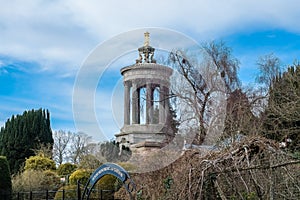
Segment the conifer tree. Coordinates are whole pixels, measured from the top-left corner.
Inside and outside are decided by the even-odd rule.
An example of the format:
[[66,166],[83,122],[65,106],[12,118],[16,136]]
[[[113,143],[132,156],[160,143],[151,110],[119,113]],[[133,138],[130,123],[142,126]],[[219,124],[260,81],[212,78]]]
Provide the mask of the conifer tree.
[[31,111],[24,111],[22,115],[13,116],[5,122],[5,126],[1,128],[0,137],[0,155],[6,156],[9,164],[11,173],[13,174],[19,171],[23,164],[26,158],[34,155],[34,149],[37,149],[40,145],[44,145],[48,144],[53,145],[52,131],[50,125],[50,114],[48,110],[41,110],[43,109],[35,110],[32,109]]

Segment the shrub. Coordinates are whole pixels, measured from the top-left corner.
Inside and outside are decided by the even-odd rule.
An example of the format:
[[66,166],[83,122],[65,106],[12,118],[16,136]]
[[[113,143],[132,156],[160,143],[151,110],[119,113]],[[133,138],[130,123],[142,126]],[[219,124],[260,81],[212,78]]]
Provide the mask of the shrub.
[[103,176],[99,181],[98,180],[97,187],[103,190],[115,190],[116,188],[115,189],[118,180],[117,178],[111,175],[107,175]]
[[99,199],[99,194],[100,190],[104,190],[106,192],[102,192],[102,199],[113,199],[114,190],[115,191],[119,190],[120,187],[122,187],[122,185],[118,180],[117,178],[111,175],[105,175],[98,181],[94,188],[94,189],[91,194],[91,197],[98,197]]
[[11,198],[12,188],[12,183],[10,174],[9,165],[7,160],[6,157],[2,156],[0,156],[0,172],[1,170],[0,177],[0,199],[9,199]]
[[32,156],[27,159],[26,160],[24,169],[27,170],[56,170],[55,162],[52,160],[46,157],[40,156]]
[[72,185],[76,185],[78,180],[81,184],[85,185],[87,182],[92,172],[88,170],[83,169],[79,169],[74,172],[73,172],[69,178],[69,183]]
[[97,158],[93,155],[89,154],[90,155],[86,155],[81,157],[79,167],[85,169],[96,169],[102,165],[103,163]]
[[64,176],[69,175],[75,171],[77,167],[75,164],[69,163],[65,163],[63,164],[62,164],[58,167],[57,172],[59,176]]
[[47,190],[48,189],[58,189],[60,187],[61,183],[60,179],[56,173],[57,172],[54,172],[50,170],[45,170],[47,171],[43,171],[44,181],[42,181],[42,186],[43,184],[46,188],[48,186]]
[[32,190],[55,190],[60,187],[60,180],[56,173],[48,170],[44,171],[34,170],[27,170],[13,177],[12,181],[13,189],[14,193],[19,192],[28,192]]

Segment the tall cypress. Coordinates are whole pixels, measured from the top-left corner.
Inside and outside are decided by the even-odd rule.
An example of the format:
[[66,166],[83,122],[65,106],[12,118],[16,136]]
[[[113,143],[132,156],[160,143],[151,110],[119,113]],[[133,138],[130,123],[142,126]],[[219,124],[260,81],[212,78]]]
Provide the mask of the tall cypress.
[[35,110],[26,111],[21,115],[13,116],[5,122],[5,126],[1,128],[0,135],[0,155],[6,156],[9,164],[11,173],[13,174],[19,171],[25,160],[27,158],[34,155],[33,149],[37,148],[41,145],[51,144],[52,146],[54,141],[52,136],[52,132],[50,124],[50,114],[48,110],[47,111],[41,109]]

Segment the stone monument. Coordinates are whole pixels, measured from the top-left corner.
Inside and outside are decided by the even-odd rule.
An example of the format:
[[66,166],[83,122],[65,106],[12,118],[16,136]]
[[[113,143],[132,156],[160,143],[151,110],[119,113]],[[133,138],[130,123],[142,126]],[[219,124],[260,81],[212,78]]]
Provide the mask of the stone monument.
[[169,120],[170,115],[169,106],[170,106],[169,101],[170,76],[174,73],[172,69],[166,66],[158,64],[154,58],[154,48],[149,45],[149,32],[144,33],[145,39],[144,46],[138,48],[139,56],[135,64],[125,67],[120,70],[123,77],[124,91],[124,126],[121,128],[120,133],[116,134],[116,141],[125,146],[127,146],[133,149],[150,149],[161,148],[166,141],[167,135],[172,135]]

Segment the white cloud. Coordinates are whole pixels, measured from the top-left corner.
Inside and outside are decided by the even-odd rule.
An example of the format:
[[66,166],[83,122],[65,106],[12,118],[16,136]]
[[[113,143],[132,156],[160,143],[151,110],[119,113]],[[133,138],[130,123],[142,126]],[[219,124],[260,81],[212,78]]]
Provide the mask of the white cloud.
[[70,68],[76,66],[78,69],[79,64],[89,51],[95,44],[88,42],[91,40],[88,34],[86,34],[85,30],[72,21],[68,9],[58,2],[45,3],[47,1],[28,1],[26,2],[14,1],[2,2],[0,9],[0,25],[1,41],[0,54],[5,55],[23,60],[36,61],[43,66],[48,65],[55,69],[59,69],[57,65],[63,65]]
[[275,26],[285,28],[292,30],[300,31],[297,21],[300,15],[298,11],[299,1],[293,0],[287,1],[275,0],[255,1],[251,0],[241,1],[237,0],[221,1],[217,0],[201,1],[173,1],[169,0],[163,1],[146,1],[142,2],[137,0],[120,2],[115,0],[104,3],[95,0],[88,3],[80,1],[72,1],[72,5],[69,8],[74,15],[74,19],[80,24],[85,27],[93,34],[106,37],[110,37],[120,32],[126,31],[133,28],[149,26],[154,26],[174,28],[178,30],[195,32],[199,34],[226,32],[231,32],[237,29],[246,28],[250,25],[263,26]]
[[136,0],[126,1],[110,1],[106,2],[93,0],[87,1],[36,1],[7,1],[1,2],[0,13],[0,26],[1,40],[0,53],[23,59],[37,60],[57,69],[57,64],[63,64],[70,68],[78,68],[81,62],[96,44],[117,34],[140,27],[162,27],[174,29],[195,37],[209,38],[229,34],[234,32],[259,28],[281,28],[300,33],[298,23],[300,2],[296,0],[283,1],[279,0],[273,0],[255,1],[251,0],[241,1],[237,0],[221,1],[173,1],[169,0],[163,1],[154,0],[150,1],[140,1]]
[[5,63],[4,62],[0,60],[0,76],[2,74],[6,74],[7,72],[7,70],[5,68]]
[[[9,57],[13,59],[38,63],[42,70],[55,72],[60,77],[73,77],[84,60],[98,43],[106,41],[123,32],[145,27],[159,27],[173,29],[184,33],[198,41],[221,37],[238,32],[254,32],[259,29],[283,29],[300,34],[299,15],[300,0],[265,0],[261,1],[245,0],[234,0],[222,1],[218,0],[186,1],[167,0],[161,1],[157,0],[145,1],[132,0],[126,1],[111,0],[106,2],[94,0],[82,1],[78,0],[54,1],[31,0],[25,1],[10,0],[1,2],[0,11],[0,55]],[[45,103],[51,105],[57,111],[52,115],[57,118],[66,120],[71,115],[70,105],[72,89],[72,82],[65,85],[60,82],[55,83],[43,84],[39,86],[46,88],[48,93],[56,94],[59,102],[55,102],[55,97],[49,97]],[[104,55],[99,59],[96,54],[93,58],[89,57],[88,61],[95,70],[103,63],[107,64],[116,49],[121,49],[119,45],[128,45],[122,49],[136,48],[143,42],[142,30],[140,35],[129,35],[126,44],[124,38],[121,43],[116,43],[107,48]],[[81,88],[82,108],[87,108],[86,111],[91,111],[89,98],[94,99],[95,87],[90,92],[88,88]],[[110,108],[104,104],[97,104],[98,115],[102,115],[105,124],[111,118]],[[84,124],[90,126],[90,113],[83,113],[79,116]],[[154,47],[165,46],[162,34],[160,39],[150,39]],[[112,95],[104,90],[100,101],[110,101]],[[116,68],[125,63],[121,60],[113,64],[111,70]],[[96,135],[95,129],[92,125],[88,131]],[[1,68],[6,64],[0,61],[0,73],[5,71]],[[29,105],[34,105],[34,102],[24,102]],[[166,42],[173,39],[166,36]],[[175,45],[179,45],[180,39],[177,39]],[[15,104],[9,104],[13,110]],[[113,130],[113,125],[106,125]],[[89,85],[89,79],[84,85]],[[52,81],[61,81],[59,78]],[[21,101],[23,107],[24,101]]]

